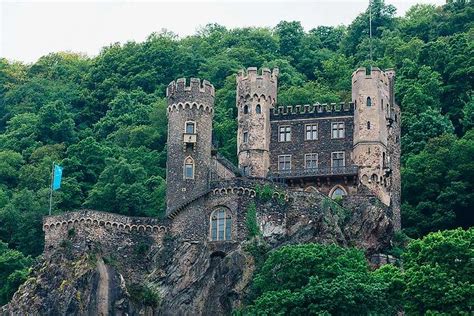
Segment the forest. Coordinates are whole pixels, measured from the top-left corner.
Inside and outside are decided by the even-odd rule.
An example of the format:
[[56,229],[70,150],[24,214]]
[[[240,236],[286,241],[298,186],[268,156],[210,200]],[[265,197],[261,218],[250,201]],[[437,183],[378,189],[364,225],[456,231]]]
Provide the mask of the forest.
[[[392,254],[404,257],[405,269],[389,266],[370,272],[359,251],[316,245],[307,245],[285,248],[270,255],[255,277],[254,301],[240,313],[295,314],[345,314],[356,310],[363,315],[402,307],[416,315],[430,312],[468,314],[474,304],[473,224],[474,220],[474,6],[469,0],[448,0],[444,6],[421,4],[412,6],[403,17],[397,17],[395,8],[381,0],[373,0],[371,6],[373,39],[369,39],[369,8],[354,19],[351,24],[334,27],[322,26],[305,31],[299,21],[282,21],[272,28],[228,28],[212,23],[198,30],[194,35],[181,38],[169,30],[153,33],[143,42],[114,43],[104,47],[95,58],[72,52],[57,52],[41,57],[32,65],[0,58],[0,281],[0,305],[6,303],[28,274],[43,249],[42,217],[48,214],[51,168],[53,161],[64,167],[62,188],[54,193],[53,214],[84,208],[114,212],[126,215],[159,217],[164,215],[167,123],[165,89],[169,82],[180,77],[198,77],[209,80],[216,88],[214,132],[220,152],[232,161],[236,161],[236,139],[235,76],[239,69],[254,66],[280,68],[278,104],[283,105],[351,101],[351,73],[358,67],[394,68],[396,72],[396,100],[402,110],[402,232],[397,235]],[[281,285],[264,272],[270,266],[294,256],[307,259],[287,268]],[[329,271],[331,262],[311,261],[313,257],[323,257],[331,252],[341,261],[337,283]],[[337,302],[338,292],[354,294],[343,302]],[[306,267],[310,277],[298,275],[298,267]],[[381,290],[390,294],[389,298],[379,296]],[[445,301],[440,298],[444,292],[449,294]],[[329,300],[328,306],[317,303]]]

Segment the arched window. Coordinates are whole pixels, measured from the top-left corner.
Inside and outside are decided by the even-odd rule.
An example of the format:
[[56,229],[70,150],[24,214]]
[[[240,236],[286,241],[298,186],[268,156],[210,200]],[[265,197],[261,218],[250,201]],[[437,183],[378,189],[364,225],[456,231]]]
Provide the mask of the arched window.
[[232,217],[230,211],[224,207],[220,207],[211,213],[210,222],[210,237],[212,241],[218,241],[231,240],[232,236]]
[[347,195],[347,193],[343,187],[339,186],[335,186],[331,191],[330,196],[332,199],[336,199],[341,198],[346,195]]
[[256,114],[261,114],[261,108],[260,104],[257,104],[256,109]]
[[184,179],[194,179],[194,161],[192,157],[188,157],[185,159],[184,168]]
[[369,97],[367,97],[367,102],[366,103],[369,108],[371,105],[371,98]]
[[371,124],[369,120],[367,123],[367,129],[371,129]]
[[375,174],[374,173],[371,177],[371,181],[374,183],[376,183],[378,180],[378,176]]
[[244,105],[243,112],[244,114],[248,114],[249,112],[249,106],[248,105]]

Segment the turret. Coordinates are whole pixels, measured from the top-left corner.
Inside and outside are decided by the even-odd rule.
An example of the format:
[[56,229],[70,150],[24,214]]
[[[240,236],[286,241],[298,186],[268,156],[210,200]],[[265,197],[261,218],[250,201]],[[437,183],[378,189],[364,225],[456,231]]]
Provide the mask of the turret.
[[200,195],[208,189],[211,158],[212,126],[213,109],[215,94],[213,85],[205,80],[201,83],[200,79],[191,78],[188,85],[184,77],[170,83],[167,88],[166,93],[168,104],[168,129],[167,152],[167,213],[171,212],[180,205],[196,196]]
[[375,67],[373,67],[369,72],[364,68],[360,68],[355,71],[352,76],[352,99],[355,105],[354,120],[354,139],[353,143],[354,147],[353,152],[354,163],[359,166],[359,180],[377,195],[384,204],[391,205],[390,190],[390,162],[388,141],[393,99],[393,81],[390,73],[386,73]]
[[267,68],[263,68],[260,75],[255,67],[249,67],[247,71],[241,70],[237,77],[237,89],[236,104],[238,111],[238,126],[237,145],[238,163],[245,176],[258,177],[266,177],[270,166],[269,146],[270,142],[270,110],[275,106],[277,95],[277,83],[279,71],[276,67],[273,71]]

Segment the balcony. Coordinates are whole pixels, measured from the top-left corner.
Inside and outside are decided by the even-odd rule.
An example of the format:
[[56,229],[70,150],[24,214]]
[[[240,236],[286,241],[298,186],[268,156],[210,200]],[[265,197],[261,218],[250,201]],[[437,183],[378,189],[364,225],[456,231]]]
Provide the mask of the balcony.
[[183,136],[183,141],[184,143],[195,144],[197,140],[197,134],[188,133],[184,133]]
[[279,170],[281,171],[274,172],[269,175],[272,178],[283,178],[287,179],[294,178],[319,177],[338,176],[350,176],[358,174],[358,166],[350,165],[351,166],[337,167],[304,169],[284,170]]

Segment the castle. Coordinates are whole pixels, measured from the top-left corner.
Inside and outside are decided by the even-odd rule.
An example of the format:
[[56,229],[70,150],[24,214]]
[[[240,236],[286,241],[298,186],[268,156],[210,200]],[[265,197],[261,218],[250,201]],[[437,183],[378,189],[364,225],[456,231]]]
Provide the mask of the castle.
[[262,180],[285,184],[289,190],[317,191],[334,199],[371,192],[384,204],[392,209],[395,229],[400,229],[400,110],[394,99],[394,86],[395,72],[391,69],[383,71],[375,67],[371,69],[359,68],[352,75],[352,103],[281,106],[277,104],[277,87],[279,71],[263,68],[260,74],[254,66],[244,71],[240,71],[237,77],[236,105],[238,116],[237,146],[238,168],[217,153],[212,144],[212,126],[215,91],[210,82],[192,78],[188,84],[185,79],[179,79],[170,83],[167,89],[168,109],[167,214],[172,218],[183,207],[204,196],[213,188],[213,184],[228,180],[245,179]]
[[[261,249],[275,249],[284,245],[314,242],[355,247],[363,250],[372,264],[379,265],[393,260],[383,252],[390,246],[394,231],[400,228],[400,111],[394,100],[394,71],[357,69],[352,76],[352,102],[345,104],[321,104],[286,107],[277,105],[278,70],[249,68],[237,76],[236,104],[238,113],[237,147],[238,167],[234,165],[218,153],[212,142],[212,126],[215,92],[214,87],[207,81],[179,79],[170,83],[167,89],[168,109],[167,210],[165,218],[140,218],[90,210],[82,210],[44,217],[43,222],[45,241],[44,254],[29,279],[19,289],[10,303],[0,308],[0,314],[80,315],[228,315],[245,302]],[[145,302],[142,293],[155,299]]]

